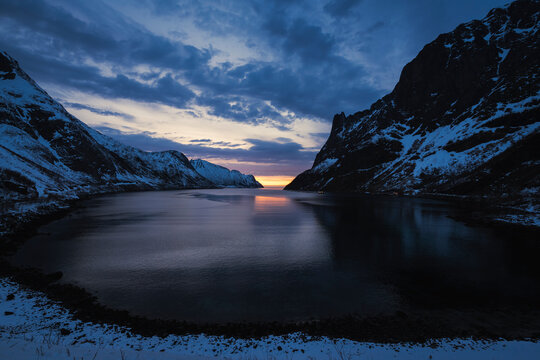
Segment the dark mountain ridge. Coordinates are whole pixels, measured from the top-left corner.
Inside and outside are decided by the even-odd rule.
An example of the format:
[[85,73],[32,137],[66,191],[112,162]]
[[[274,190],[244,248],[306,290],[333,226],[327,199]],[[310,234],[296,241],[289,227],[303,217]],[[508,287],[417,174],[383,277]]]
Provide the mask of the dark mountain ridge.
[[496,198],[538,214],[538,191],[540,184],[539,132],[540,80],[540,53],[539,28],[540,0],[517,0],[506,7],[491,10],[483,20],[476,20],[460,25],[453,31],[442,35],[422,49],[415,59],[403,68],[399,81],[392,92],[376,102],[369,109],[347,116],[343,113],[335,115],[328,140],[317,155],[312,168],[299,175],[287,186],[286,190],[332,191],[348,191],[378,193],[400,193],[418,195],[433,193]]

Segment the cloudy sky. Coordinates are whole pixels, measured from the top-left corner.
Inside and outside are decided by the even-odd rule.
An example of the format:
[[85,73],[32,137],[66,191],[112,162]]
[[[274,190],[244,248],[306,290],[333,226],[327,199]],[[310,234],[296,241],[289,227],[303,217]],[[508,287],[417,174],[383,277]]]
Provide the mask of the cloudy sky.
[[72,113],[94,128],[123,142],[150,151],[174,149],[182,151],[190,158],[202,158],[255,175],[268,185],[273,180],[281,183],[308,168],[328,135],[333,115],[339,112],[352,113],[363,109],[393,88],[404,65],[415,57],[421,48],[441,33],[450,31],[460,23],[482,17],[493,7],[501,6],[508,1],[490,0],[233,0],[226,1],[136,0],[85,1],[69,0],[0,0],[0,47],[18,60],[22,67],[46,90]]

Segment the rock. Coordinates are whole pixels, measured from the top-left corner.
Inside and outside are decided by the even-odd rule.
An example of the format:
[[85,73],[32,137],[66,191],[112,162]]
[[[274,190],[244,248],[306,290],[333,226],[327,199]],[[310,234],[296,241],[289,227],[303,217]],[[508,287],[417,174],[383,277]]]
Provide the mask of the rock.
[[51,283],[54,282],[58,281],[63,277],[63,273],[60,271],[56,272],[54,272],[46,275],[47,281]]

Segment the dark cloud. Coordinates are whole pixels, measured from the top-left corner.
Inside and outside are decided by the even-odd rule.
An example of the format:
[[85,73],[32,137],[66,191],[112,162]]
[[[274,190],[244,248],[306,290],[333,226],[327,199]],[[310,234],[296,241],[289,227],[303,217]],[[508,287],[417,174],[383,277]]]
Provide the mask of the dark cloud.
[[197,100],[198,104],[209,107],[209,113],[213,115],[224,117],[235,121],[254,124],[275,123],[279,127],[291,122],[292,118],[285,118],[271,106],[261,100],[242,96],[221,94],[212,96],[208,94],[200,96]]
[[368,27],[365,31],[365,33],[371,33],[385,26],[385,22],[383,21],[377,21],[372,25]]
[[360,4],[361,0],[331,0],[324,6],[324,10],[331,15],[335,17],[341,17],[346,16],[351,14],[351,10]]
[[[24,41],[21,45],[28,48],[38,46],[50,56],[55,55],[68,61],[90,58],[123,66],[146,64],[181,71],[194,70],[205,66],[211,57],[207,49],[199,49],[155,35],[125,18],[110,8],[97,2],[88,3],[80,2],[76,4],[66,2],[68,8],[36,0],[7,0],[0,2],[0,16],[5,26],[11,25],[11,32],[5,35],[13,41],[16,37]],[[79,5],[78,12],[84,12],[86,21],[69,11],[74,5]]]
[[[356,83],[349,83],[345,88],[343,84],[351,78],[360,78],[365,73],[362,69],[341,58],[335,58],[331,64],[326,67],[323,63],[317,71],[306,72],[299,76],[297,70],[282,67],[277,64],[254,62],[248,65],[238,67],[226,72],[224,78],[215,82],[221,84],[217,88],[225,94],[228,89],[244,96],[251,96],[256,93],[260,98],[271,99],[271,104],[277,107],[291,110],[298,114],[325,119],[329,119],[335,113],[335,109],[342,109],[346,112],[355,112],[359,109],[370,104],[372,100],[377,98],[384,93],[367,86],[360,80]],[[240,121],[245,121],[240,114],[234,115],[234,109],[229,108],[226,103],[219,106],[220,97],[215,97],[210,100],[217,111]],[[260,112],[261,117],[269,116],[282,123],[288,123],[291,119],[282,117],[279,113],[259,102],[257,108],[265,111]],[[227,99],[227,95],[222,95],[222,99]],[[250,111],[254,107],[248,107]],[[252,119],[254,114],[250,114]]]
[[286,54],[294,54],[300,57],[303,63],[309,63],[323,61],[334,55],[334,48],[335,42],[332,35],[323,32],[319,26],[311,25],[304,19],[295,19],[292,23],[282,35],[284,39],[282,46]]
[[211,145],[216,146],[233,148],[242,146],[242,144],[237,144],[225,141],[215,141],[211,143]]
[[32,75],[37,74],[42,82],[59,85],[98,95],[107,98],[125,98],[138,101],[153,102],[183,108],[195,95],[191,90],[177,82],[168,74],[154,81],[149,84],[137,81],[122,74],[118,74],[112,77],[102,76],[99,68],[94,66],[64,62],[58,59],[38,54],[28,53],[25,49],[13,48],[9,45],[6,45],[8,52],[22,63],[24,69]]

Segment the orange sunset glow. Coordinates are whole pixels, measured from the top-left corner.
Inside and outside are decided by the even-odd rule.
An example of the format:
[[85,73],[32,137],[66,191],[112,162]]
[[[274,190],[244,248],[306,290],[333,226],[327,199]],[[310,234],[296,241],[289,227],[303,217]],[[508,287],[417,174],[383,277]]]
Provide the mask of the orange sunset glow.
[[263,186],[268,187],[276,187],[280,186],[283,187],[290,183],[294,178],[294,176],[256,176],[257,181],[259,181]]

